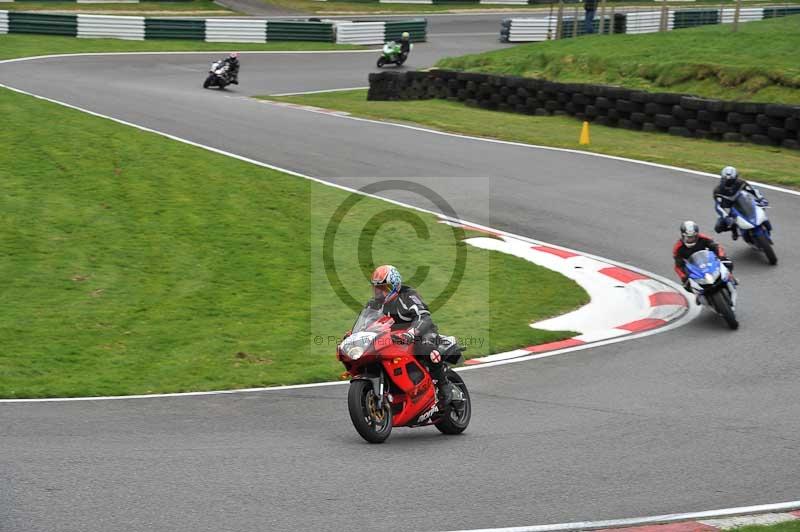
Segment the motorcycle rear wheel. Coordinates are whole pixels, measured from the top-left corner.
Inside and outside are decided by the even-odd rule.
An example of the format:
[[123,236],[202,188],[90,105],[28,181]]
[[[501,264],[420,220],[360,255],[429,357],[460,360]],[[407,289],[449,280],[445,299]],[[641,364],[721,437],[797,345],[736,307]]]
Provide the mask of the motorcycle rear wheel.
[[447,373],[447,377],[449,381],[460,389],[464,396],[463,405],[459,408],[455,408],[452,404],[448,406],[448,410],[443,418],[435,424],[436,428],[444,434],[453,435],[462,433],[468,427],[471,417],[471,401],[467,387],[458,373],[448,368]]
[[377,399],[370,381],[356,380],[351,382],[348,394],[348,408],[352,423],[360,436],[370,443],[382,443],[388,438],[392,430],[392,413],[389,403],[385,402],[381,410],[377,410]]
[[727,297],[721,290],[711,295],[711,302],[713,306],[726,322],[730,329],[734,330],[738,329],[739,325],[738,321]]
[[774,250],[772,245],[767,238],[763,235],[758,235],[754,237],[755,243],[765,254],[770,265],[776,265],[778,261],[777,256]]

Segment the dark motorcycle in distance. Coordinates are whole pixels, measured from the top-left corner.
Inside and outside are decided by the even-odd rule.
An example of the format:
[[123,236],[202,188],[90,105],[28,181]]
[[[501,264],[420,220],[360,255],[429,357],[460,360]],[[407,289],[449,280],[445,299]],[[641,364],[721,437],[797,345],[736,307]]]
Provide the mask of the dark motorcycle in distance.
[[232,82],[232,77],[229,72],[229,65],[223,61],[215,61],[211,66],[208,75],[203,84],[203,88],[209,88],[215,86],[221,89],[223,89]]
[[[459,434],[467,428],[471,417],[471,403],[468,390],[460,375],[448,367],[446,371],[447,384],[452,385],[453,401],[443,406],[437,399],[436,386],[427,368],[416,359],[413,352],[414,346],[397,342],[394,336],[407,329],[397,329],[392,318],[368,306],[361,311],[352,330],[338,346],[337,357],[344,365],[351,380],[348,396],[348,407],[352,423],[359,434],[369,443],[381,443],[387,439],[395,426],[415,427],[433,425],[443,434]],[[457,364],[462,356],[462,351],[453,337],[442,337],[444,352],[442,358],[444,364]]]

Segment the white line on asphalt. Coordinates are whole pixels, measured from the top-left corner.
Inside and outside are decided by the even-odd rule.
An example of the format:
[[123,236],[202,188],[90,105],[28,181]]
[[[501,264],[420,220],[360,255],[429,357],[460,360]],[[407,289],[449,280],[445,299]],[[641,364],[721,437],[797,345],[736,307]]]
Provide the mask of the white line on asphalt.
[[[3,60],[0,61],[0,64],[20,62],[33,60],[57,58],[74,57],[117,56],[144,55],[201,55],[218,54],[226,50],[193,51],[167,51],[115,52],[96,52],[55,54],[38,56],[33,56]],[[380,52],[380,49],[359,49],[355,50],[297,50],[293,51],[289,50],[285,51],[275,50],[245,50],[240,52],[240,55],[258,54],[262,55],[267,54],[291,54],[295,55],[312,54],[341,54],[364,53],[373,53]]]
[[354,90],[360,90],[367,89],[370,87],[354,87],[344,88],[330,89],[310,91],[300,92],[287,93],[273,94],[269,96],[281,97],[286,96],[294,96],[312,94],[326,93],[333,92],[340,92]]
[[[530,238],[490,228],[477,223],[459,219],[451,219],[433,211],[387,198],[367,193],[348,187],[279,167],[195,142],[163,132],[105,115],[63,102],[15,88],[0,84],[4,88],[39,99],[47,101],[148,132],[246,162],[306,179],[352,193],[380,200],[400,206],[435,215],[448,220],[510,236],[533,243],[545,244]],[[337,381],[316,384],[292,385],[280,387],[256,388],[247,389],[167,394],[91,397],[28,399],[0,399],[0,403],[13,402],[17,403],[69,401],[85,401],[119,399],[130,399],[211,395],[282,390],[339,384]],[[657,329],[609,340],[541,354],[482,364],[478,366],[458,368],[463,371],[536,359],[622,341],[635,339],[667,331],[684,324],[693,319],[701,310],[692,306],[683,317]],[[552,247],[580,253],[586,256],[624,267],[659,280],[677,289],[677,284],[669,280],[636,267],[548,243]]]
[[[573,149],[538,145],[497,139],[478,137],[431,129],[423,127],[346,115],[333,115],[329,112],[317,111],[311,108],[297,107],[298,110],[323,114],[340,118],[409,129],[433,134],[506,145],[576,154],[609,159],[638,164],[680,172],[699,176],[719,179],[719,175],[680,167],[610,155]],[[800,196],[800,191],[783,188],[779,186],[753,181],[749,182],[763,188],[796,196]],[[260,100],[268,102],[270,100]]]
[[465,529],[452,532],[558,532],[584,530],[591,530],[671,523],[681,521],[687,521],[708,518],[794,510],[800,508],[800,500],[790,502],[724,509],[690,513],[672,514],[644,517],[611,520],[578,522],[555,524],[485,529]]
[[[428,210],[370,194],[273,165],[228,152],[143,126],[98,113],[64,102],[31,93],[23,90],[0,84],[0,87],[90,114],[187,144],[253,164],[306,179],[349,192],[393,203],[400,206],[439,215]],[[390,126],[400,127],[442,135],[487,142],[585,155],[605,158],[673,170],[706,177],[719,177],[713,174],[650,162],[563,148],[557,148],[463,135],[401,124],[348,116],[333,115],[337,117]],[[463,371],[537,359],[623,341],[631,340],[667,331],[683,325],[692,319],[699,313],[699,309],[691,307],[684,317],[660,328],[618,338],[566,349],[503,361],[491,362],[468,368],[459,368]],[[0,399],[0,403],[5,402],[33,402],[67,400],[89,400],[184,396],[191,395],[206,395],[278,390],[339,384],[335,382],[279,387],[172,394],[136,396],[91,397],[60,399],[56,398],[44,399]],[[583,252],[577,252],[589,257],[606,261],[652,277],[673,286],[678,286],[673,282],[662,277],[633,266],[588,254]],[[476,223],[460,220],[452,220],[533,242],[538,242],[526,237],[488,228]],[[757,183],[760,187],[800,196],[800,192]],[[10,59],[0,63],[28,60],[36,58]],[[307,109],[300,110],[332,116],[328,113]],[[70,54],[74,55],[105,55],[103,54]],[[548,244],[554,247],[574,251],[570,249]]]

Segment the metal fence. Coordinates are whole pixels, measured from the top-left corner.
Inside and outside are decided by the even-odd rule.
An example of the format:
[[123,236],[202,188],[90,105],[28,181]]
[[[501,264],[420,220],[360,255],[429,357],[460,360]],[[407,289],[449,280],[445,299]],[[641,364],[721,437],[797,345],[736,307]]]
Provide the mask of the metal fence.
[[761,7],[742,7],[736,3],[726,3],[716,7],[689,8],[669,6],[663,0],[653,7],[634,7],[616,6],[613,2],[601,1],[594,13],[591,27],[586,24],[586,12],[582,4],[561,2],[549,5],[549,14],[520,18],[508,18],[501,21],[500,40],[504,42],[535,42],[581,36],[587,33],[604,34],[625,33],[634,34],[658,32],[714,24],[731,24],[734,32],[740,23],[796,14],[800,14],[800,6],[792,5]]

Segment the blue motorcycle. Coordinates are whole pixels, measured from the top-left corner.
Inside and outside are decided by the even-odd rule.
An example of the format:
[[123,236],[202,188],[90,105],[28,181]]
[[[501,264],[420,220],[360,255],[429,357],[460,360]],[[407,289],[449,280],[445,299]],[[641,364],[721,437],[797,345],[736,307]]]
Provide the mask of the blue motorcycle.
[[739,191],[733,199],[733,204],[730,211],[730,215],[746,243],[755,249],[765,254],[769,263],[773,265],[777,264],[778,259],[773,247],[771,232],[772,227],[765,212],[766,204],[765,200],[760,201],[747,192]]
[[720,315],[726,322],[731,329],[737,329],[739,325],[735,313],[735,308],[737,296],[736,285],[728,269],[711,250],[701,250],[691,255],[685,262],[692,291],[697,297],[699,303]]

